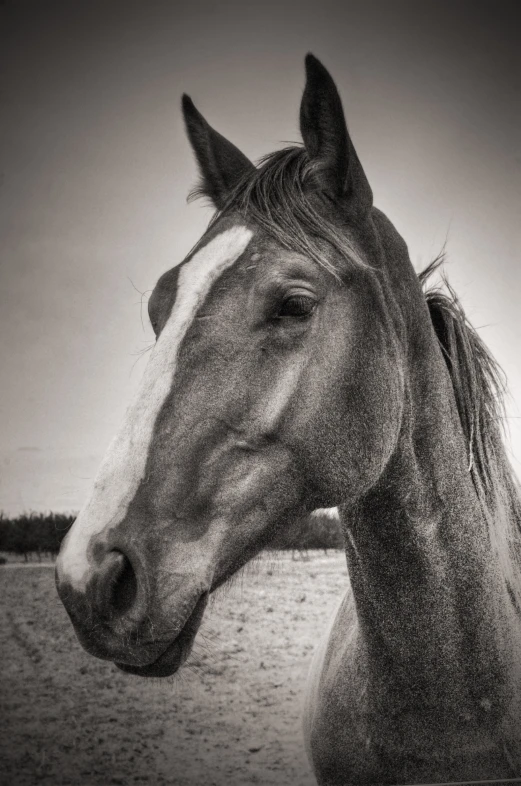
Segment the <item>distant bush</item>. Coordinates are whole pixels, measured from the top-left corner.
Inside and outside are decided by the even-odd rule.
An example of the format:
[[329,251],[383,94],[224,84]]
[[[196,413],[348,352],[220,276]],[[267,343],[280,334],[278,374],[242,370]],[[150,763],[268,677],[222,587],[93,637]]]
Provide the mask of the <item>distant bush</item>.
[[58,552],[63,538],[75,519],[75,514],[37,513],[31,512],[11,519],[0,512],[0,551],[6,552],[22,556],[26,560],[32,557],[40,558],[44,555],[55,556]]
[[[37,513],[31,512],[11,519],[0,512],[0,551],[22,556],[27,560],[41,557],[45,555],[53,557],[57,555],[64,536],[76,518],[76,514],[48,513]],[[299,520],[278,533],[270,545],[270,549],[283,550],[337,549],[342,547],[342,538],[338,520],[323,511]]]
[[270,545],[270,549],[283,550],[336,549],[343,548],[343,540],[338,517],[330,512],[321,510],[299,520],[278,532]]

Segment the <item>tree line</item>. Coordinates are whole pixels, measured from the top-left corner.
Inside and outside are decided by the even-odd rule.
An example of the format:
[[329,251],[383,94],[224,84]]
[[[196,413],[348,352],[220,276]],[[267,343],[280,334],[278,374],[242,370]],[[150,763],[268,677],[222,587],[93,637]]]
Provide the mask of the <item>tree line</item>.
[[0,512],[0,552],[5,552],[19,556],[23,556],[25,560],[46,556],[55,557],[59,550],[63,538],[75,519],[75,515],[58,513],[40,513],[30,512],[11,519]]
[[[55,557],[59,550],[62,540],[76,518],[76,514],[54,513],[40,513],[30,512],[11,519],[0,512],[0,552],[21,556],[26,560],[46,557]],[[342,538],[338,520],[325,513],[317,513],[297,521],[292,525],[277,532],[269,548],[281,550],[333,549],[342,547]]]

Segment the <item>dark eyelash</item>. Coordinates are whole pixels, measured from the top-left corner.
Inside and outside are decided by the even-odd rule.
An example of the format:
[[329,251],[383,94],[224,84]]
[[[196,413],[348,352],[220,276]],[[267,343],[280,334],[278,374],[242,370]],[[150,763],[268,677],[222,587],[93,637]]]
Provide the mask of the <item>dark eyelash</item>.
[[287,298],[282,303],[277,314],[277,318],[299,318],[304,319],[312,314],[316,306],[316,302],[314,298],[304,295],[294,295]]

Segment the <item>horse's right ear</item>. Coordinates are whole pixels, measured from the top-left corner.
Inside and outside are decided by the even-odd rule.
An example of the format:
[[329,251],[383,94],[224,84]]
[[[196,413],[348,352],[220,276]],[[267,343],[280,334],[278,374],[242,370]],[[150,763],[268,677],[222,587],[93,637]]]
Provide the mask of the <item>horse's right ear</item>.
[[306,70],[306,84],[300,108],[300,127],[303,140],[315,173],[315,181],[323,194],[334,202],[343,201],[350,213],[364,215],[372,207],[372,192],[349,135],[339,94],[331,75],[317,58],[308,53],[305,60]]
[[187,133],[198,164],[202,180],[197,192],[210,198],[215,206],[220,209],[224,206],[233,190],[240,180],[249,173],[255,171],[255,166],[241,151],[209,125],[194,105],[190,97],[185,94],[182,98],[182,106]]

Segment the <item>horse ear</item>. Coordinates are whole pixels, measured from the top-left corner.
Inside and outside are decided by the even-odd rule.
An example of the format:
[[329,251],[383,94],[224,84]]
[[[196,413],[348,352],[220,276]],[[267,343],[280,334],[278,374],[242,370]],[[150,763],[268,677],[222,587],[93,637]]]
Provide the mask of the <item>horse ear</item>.
[[315,177],[322,192],[333,201],[346,200],[351,211],[360,214],[366,213],[372,207],[372,192],[349,135],[339,94],[332,78],[324,66],[312,54],[308,54],[305,59],[306,71],[306,84],[300,108],[300,125],[302,137],[311,161],[315,166]]
[[234,188],[247,173],[255,171],[255,167],[249,159],[236,147],[210,126],[194,105],[190,97],[185,94],[182,98],[182,107],[187,133],[197,161],[202,178],[198,192],[210,198],[216,207],[222,209]]

